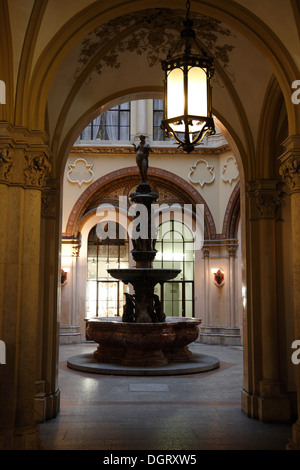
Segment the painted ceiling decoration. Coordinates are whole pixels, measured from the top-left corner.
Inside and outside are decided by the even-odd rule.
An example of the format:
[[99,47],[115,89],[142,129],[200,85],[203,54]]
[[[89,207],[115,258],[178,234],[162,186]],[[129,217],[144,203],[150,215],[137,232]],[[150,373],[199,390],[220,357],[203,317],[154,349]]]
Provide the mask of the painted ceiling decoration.
[[[146,10],[118,17],[101,26],[90,33],[82,42],[82,46],[78,61],[78,65],[74,76],[75,80],[95,55],[100,52],[99,60],[92,73],[102,74],[103,67],[120,68],[121,62],[120,55],[125,52],[134,52],[138,55],[145,55],[150,67],[157,65],[171,52],[177,51],[181,43],[179,32],[182,30],[184,15],[170,9],[159,8]],[[193,15],[194,27],[197,39],[206,50],[217,59],[233,80],[233,73],[229,71],[229,56],[234,46],[223,41],[234,37],[230,30],[223,25],[221,21],[211,17],[200,15]],[[91,73],[86,83],[92,79]]]

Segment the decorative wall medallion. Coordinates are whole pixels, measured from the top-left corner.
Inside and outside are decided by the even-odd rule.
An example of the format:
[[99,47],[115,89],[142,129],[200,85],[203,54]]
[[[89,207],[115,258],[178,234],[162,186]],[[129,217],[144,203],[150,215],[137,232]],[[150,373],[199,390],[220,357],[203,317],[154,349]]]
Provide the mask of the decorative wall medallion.
[[201,188],[203,188],[204,184],[212,184],[215,179],[215,175],[213,171],[214,167],[209,165],[207,161],[202,159],[198,159],[191,168],[191,170],[189,174],[189,179],[192,183],[196,184],[200,184]]
[[13,160],[12,159],[12,150],[8,148],[4,147],[5,148],[0,148],[0,180],[3,180],[7,181],[8,179],[8,175],[11,169]]
[[226,160],[222,167],[222,180],[225,182],[229,182],[230,184],[234,181],[238,179],[239,175],[238,167],[237,164],[236,160],[234,156],[229,156]]
[[72,164],[68,165],[69,169],[68,173],[67,174],[68,181],[71,183],[78,184],[80,188],[84,182],[85,183],[88,184],[92,182],[94,177],[94,172],[92,171],[93,165],[88,164],[88,162],[83,158],[79,158]]

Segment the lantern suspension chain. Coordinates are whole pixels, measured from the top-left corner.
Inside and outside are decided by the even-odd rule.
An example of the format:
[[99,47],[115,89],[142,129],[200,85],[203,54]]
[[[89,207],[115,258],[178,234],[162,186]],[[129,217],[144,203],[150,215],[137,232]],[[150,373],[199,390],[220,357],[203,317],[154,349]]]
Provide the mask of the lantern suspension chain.
[[190,6],[190,2],[191,1],[187,0],[186,4],[187,14],[187,18],[189,16]]

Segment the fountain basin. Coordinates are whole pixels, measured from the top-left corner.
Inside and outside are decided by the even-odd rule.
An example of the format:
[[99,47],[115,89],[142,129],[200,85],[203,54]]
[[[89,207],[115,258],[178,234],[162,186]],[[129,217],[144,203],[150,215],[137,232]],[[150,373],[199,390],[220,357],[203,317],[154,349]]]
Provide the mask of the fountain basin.
[[94,353],[94,357],[98,362],[124,365],[131,366],[162,366],[174,361],[189,361],[192,355],[187,345],[194,341],[198,338],[199,332],[200,319],[195,319],[176,317],[167,317],[165,322],[155,323],[137,323],[123,322],[121,317],[106,317],[104,318],[94,318],[87,321],[87,328],[86,332],[89,339],[98,343],[98,348]]
[[139,281],[141,280],[153,282],[155,283],[153,284],[162,283],[173,279],[182,271],[178,269],[152,268],[121,268],[119,269],[108,269],[107,271],[114,279],[122,280],[125,284],[129,283],[134,283],[134,281]]

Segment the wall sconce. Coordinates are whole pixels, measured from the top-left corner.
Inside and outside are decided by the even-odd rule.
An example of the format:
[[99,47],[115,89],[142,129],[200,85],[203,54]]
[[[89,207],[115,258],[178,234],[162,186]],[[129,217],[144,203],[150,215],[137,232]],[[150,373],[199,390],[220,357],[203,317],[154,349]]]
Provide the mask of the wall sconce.
[[67,277],[68,271],[67,269],[65,270],[61,268],[61,286],[64,286],[67,282]]
[[217,269],[212,269],[212,272],[214,276],[214,280],[215,284],[219,287],[221,287],[224,285],[225,281],[225,277],[224,272],[222,269],[223,268],[215,268]]

